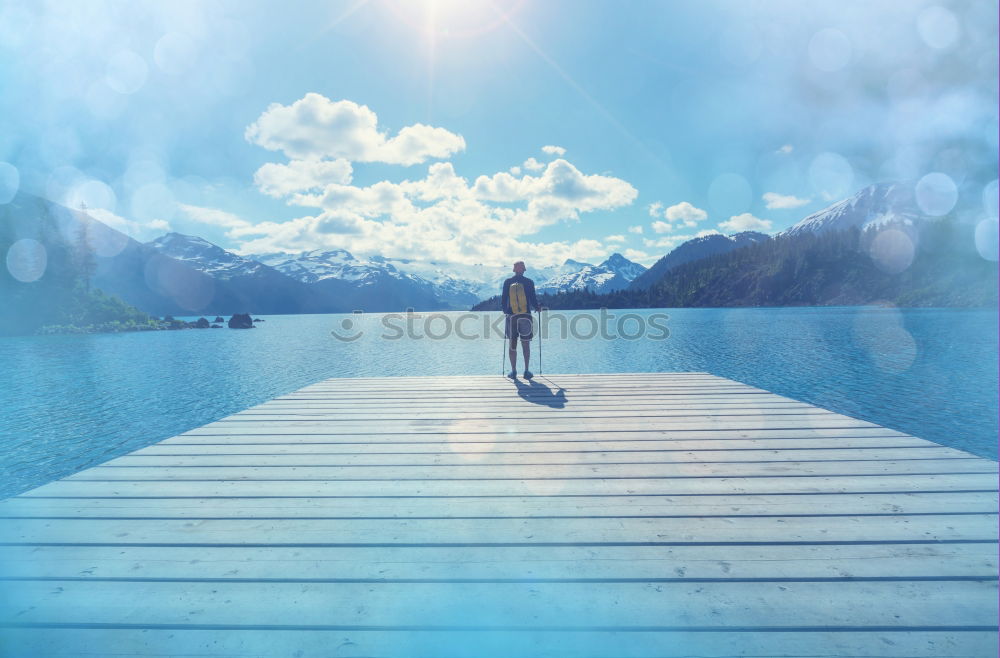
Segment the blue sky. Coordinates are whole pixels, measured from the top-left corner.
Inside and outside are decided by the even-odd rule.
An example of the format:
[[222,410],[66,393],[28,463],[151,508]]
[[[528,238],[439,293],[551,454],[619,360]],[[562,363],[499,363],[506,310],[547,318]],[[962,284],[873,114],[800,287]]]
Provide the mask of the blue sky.
[[144,240],[169,230],[195,234],[242,253],[340,247],[359,253],[496,264],[520,257],[549,265],[569,257],[597,262],[617,250],[647,265],[680,242],[705,231],[778,230],[876,180],[901,180],[917,186],[918,196],[939,214],[944,204],[974,221],[995,215],[997,143],[997,16],[994,2],[786,1],[627,2],[500,0],[377,0],[342,2],[0,2],[0,202],[15,186],[75,206],[85,202],[95,216]]

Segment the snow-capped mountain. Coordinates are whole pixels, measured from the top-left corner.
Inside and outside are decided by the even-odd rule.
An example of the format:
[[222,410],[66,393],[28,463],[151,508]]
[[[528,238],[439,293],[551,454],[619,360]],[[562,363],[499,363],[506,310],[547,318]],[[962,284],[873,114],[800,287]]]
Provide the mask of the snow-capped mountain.
[[786,230],[782,234],[794,235],[806,232],[820,233],[832,230],[842,230],[854,227],[862,229],[890,222],[908,224],[912,224],[920,218],[921,214],[917,208],[911,186],[890,182],[874,184],[864,188],[852,196],[808,216]]
[[535,284],[539,292],[550,293],[587,289],[593,292],[604,293],[627,288],[632,281],[646,271],[645,267],[629,260],[618,253],[614,253],[605,261],[597,265],[568,260],[563,265],[565,271],[554,276],[540,284]]
[[[350,281],[362,286],[367,282],[394,280],[401,284],[416,286],[442,303],[441,308],[467,308],[482,299],[498,294],[503,281],[513,274],[509,267],[503,267],[386,257],[375,255],[367,258],[357,257],[342,249],[305,251],[297,254],[278,253],[254,255],[250,257],[305,283],[314,283],[322,281]],[[554,277],[567,275],[596,266],[568,259],[562,266],[530,267],[527,274],[539,287]],[[633,269],[640,266],[627,260],[620,266],[625,276],[630,276]]]
[[720,234],[711,234],[689,240],[679,245],[643,273],[635,278],[629,287],[635,290],[642,290],[647,289],[654,285],[670,270],[680,265],[714,255],[728,252],[747,245],[770,239],[767,234],[753,231],[746,231],[728,236]]
[[171,232],[147,243],[146,246],[161,254],[186,263],[195,269],[220,279],[228,279],[239,276],[248,276],[256,274],[263,268],[260,262],[242,257],[226,250],[197,236],[192,236]]
[[[438,308],[464,308],[478,300],[478,285],[450,274],[447,267],[440,264],[428,262],[419,263],[403,259],[392,259],[376,256],[366,259],[357,257],[343,249],[305,251],[297,254],[278,253],[255,255],[251,257],[299,281],[309,284],[321,284],[328,287],[340,281],[361,291],[367,289],[392,288],[405,299],[408,290],[424,307],[433,306],[436,299]],[[403,302],[403,309],[408,305]]]

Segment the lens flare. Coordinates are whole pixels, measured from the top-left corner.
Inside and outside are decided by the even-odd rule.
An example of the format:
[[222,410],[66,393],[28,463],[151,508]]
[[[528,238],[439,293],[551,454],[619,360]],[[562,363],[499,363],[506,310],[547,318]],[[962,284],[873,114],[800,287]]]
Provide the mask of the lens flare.
[[1000,251],[1000,224],[997,219],[984,219],[977,224],[975,232],[975,242],[976,248],[981,257],[994,262],[998,261],[998,251]]
[[17,193],[20,186],[20,176],[19,171],[16,166],[6,162],[0,161],[0,206],[9,203]]
[[935,172],[923,176],[917,184],[915,190],[917,202],[922,211],[928,215],[936,217],[947,215],[955,206],[958,196],[958,190],[953,180],[945,173]]
[[36,281],[42,277],[47,267],[47,252],[44,246],[38,241],[26,238],[15,241],[8,250],[6,257],[6,265],[9,272],[15,279],[24,283],[28,283]]
[[874,264],[880,269],[891,274],[902,272],[912,264],[915,253],[915,246],[913,240],[904,232],[898,229],[892,228],[880,231],[872,240],[869,246],[869,254]]
[[850,163],[841,155],[831,152],[824,152],[815,157],[809,168],[809,181],[814,190],[826,200],[833,200],[846,197],[851,193],[854,182],[854,171]]
[[931,6],[922,10],[917,19],[917,29],[920,36],[928,46],[940,50],[949,48],[955,43],[959,36],[960,26],[954,14],[950,11],[940,6]]

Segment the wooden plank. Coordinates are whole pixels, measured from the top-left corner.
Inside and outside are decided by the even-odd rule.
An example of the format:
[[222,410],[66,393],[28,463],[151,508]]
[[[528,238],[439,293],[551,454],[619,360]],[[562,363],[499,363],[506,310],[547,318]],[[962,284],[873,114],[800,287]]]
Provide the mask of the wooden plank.
[[88,481],[84,479],[63,479],[37,488],[21,495],[27,497],[36,495],[91,496],[282,496],[305,497],[330,496],[402,496],[407,497],[464,496],[639,495],[781,494],[786,495],[826,493],[969,491],[996,491],[996,474],[927,475],[919,474],[825,477],[807,477],[790,475],[754,478],[725,477],[665,480],[643,479],[614,480],[608,479],[580,480],[497,480],[351,481],[242,481],[238,480],[200,481],[167,480],[139,482],[121,481]]
[[466,426],[452,427],[450,431],[434,430],[385,430],[377,425],[365,431],[328,429],[304,431],[272,430],[227,430],[198,428],[160,442],[156,446],[232,443],[278,443],[282,445],[293,445],[297,443],[331,443],[335,442],[371,445],[378,443],[405,445],[440,441],[440,437],[446,437],[448,443],[483,441],[499,444],[524,442],[527,437],[534,443],[553,442],[580,443],[596,441],[635,440],[679,441],[683,440],[716,441],[755,439],[806,439],[907,437],[899,432],[878,427],[803,428],[697,429],[660,429],[584,428],[574,431],[563,431],[560,424],[528,433],[497,432],[493,429],[478,429]]
[[365,498],[318,499],[314,498],[263,498],[249,501],[239,498],[63,498],[19,497],[0,502],[0,517],[76,517],[203,518],[226,517],[258,518],[277,517],[374,517],[397,518],[431,517],[448,518],[481,517],[550,517],[554,516],[627,518],[647,516],[795,516],[860,515],[871,514],[896,515],[945,513],[966,514],[997,513],[998,503],[995,492],[904,493],[774,496],[769,495],[661,496],[632,497],[628,496],[475,498],[405,498],[401,499]]
[[650,583],[406,583],[232,583],[221,589],[218,583],[179,582],[21,581],[0,600],[0,618],[25,622],[165,624],[213,624],[243,627],[259,624],[301,626],[317,625],[412,628],[454,627],[576,628],[751,627],[932,627],[949,626],[993,628],[997,614],[997,588],[994,582],[909,581],[897,582],[800,582],[793,587],[777,582]]
[[644,450],[640,452],[604,451],[542,453],[462,451],[393,455],[365,453],[345,455],[329,454],[315,451],[297,454],[281,454],[261,453],[248,455],[232,454],[174,455],[159,453],[134,453],[104,462],[103,468],[211,467],[284,466],[382,466],[435,467],[473,463],[497,465],[637,464],[672,463],[682,464],[705,463],[836,462],[922,460],[976,460],[968,454],[942,447],[905,447],[886,449],[834,449],[820,450],[782,449],[727,451],[681,450]]
[[920,474],[996,473],[996,464],[983,459],[960,458],[899,461],[880,460],[868,461],[787,461],[755,462],[587,464],[575,463],[539,465],[503,464],[470,461],[459,465],[330,466],[312,465],[287,466],[185,467],[159,466],[122,468],[98,466],[67,477],[65,481],[190,480],[313,480],[330,481],[375,480],[392,482],[441,480],[602,479],[669,479],[761,477],[787,475],[794,477]]
[[0,578],[130,579],[249,580],[453,580],[530,581],[643,580],[647,582],[713,580],[783,580],[883,578],[921,579],[926,577],[995,579],[998,570],[995,544],[894,544],[859,545],[677,546],[662,547],[638,546],[377,547],[175,546],[0,546]]
[[702,544],[937,541],[996,541],[998,531],[996,514],[969,515],[870,517],[707,517],[685,518],[437,519],[297,519],[293,518],[204,520],[192,519],[11,519],[4,521],[3,543],[107,543],[119,545],[154,543],[175,544],[350,544],[373,545],[414,544],[602,544],[611,543]]
[[784,632],[773,630],[733,632],[685,631],[579,631],[570,633],[539,630],[526,631],[330,630],[290,630],[231,628],[224,631],[173,628],[11,629],[0,628],[0,640],[22,649],[25,656],[106,656],[109,645],[122,655],[232,657],[293,655],[297,658],[369,658],[373,656],[437,656],[441,658],[469,658],[469,647],[475,647],[479,657],[540,656],[571,656],[575,658],[669,658],[678,657],[729,658],[736,656],[827,658],[832,655],[878,658],[961,658],[997,656],[997,634],[988,631],[932,630],[889,630],[867,631],[835,629]]
[[604,452],[610,454],[622,454],[651,452],[676,453],[688,452],[733,454],[774,452],[778,454],[798,451],[804,455],[829,450],[854,450],[866,452],[890,449],[911,450],[947,450],[966,456],[970,454],[911,437],[872,437],[739,439],[669,440],[660,439],[608,441],[592,440],[553,441],[543,438],[527,441],[466,441],[430,440],[419,442],[368,443],[360,442],[280,442],[280,436],[275,436],[271,443],[242,444],[238,443],[178,443],[162,442],[130,453],[130,457],[144,457],[198,455],[348,455],[354,456],[444,454],[475,454],[512,455]]
[[[536,432],[554,427],[551,419],[502,418],[493,420],[481,419],[453,420],[445,419],[369,420],[341,421],[337,422],[301,420],[295,421],[216,421],[184,435],[215,433],[244,434],[274,432],[284,432],[304,434],[317,431],[359,433],[376,426],[380,432],[403,431],[413,434],[448,431],[459,432]],[[875,424],[829,414],[793,415],[762,415],[657,418],[655,424],[649,419],[621,419],[567,418],[559,420],[558,429],[565,432],[597,431],[648,430],[655,426],[655,431],[674,430],[695,430],[703,431],[767,429],[808,429],[813,427],[823,429],[874,428]]]
[[425,441],[406,441],[369,443],[358,441],[323,442],[320,436],[309,442],[281,442],[277,435],[268,443],[242,444],[238,442],[209,443],[202,439],[195,443],[179,443],[161,442],[128,454],[133,457],[166,457],[190,455],[371,455],[415,455],[432,453],[451,454],[480,454],[507,455],[605,452],[611,454],[658,452],[669,454],[689,452],[732,454],[774,452],[778,454],[796,451],[806,454],[828,450],[855,450],[864,452],[893,449],[904,450],[950,450],[969,457],[969,453],[941,446],[922,439],[888,436],[823,438],[707,439],[701,441],[680,439],[658,439],[605,441],[593,439],[552,440],[541,434],[537,439],[526,441],[470,441],[464,437],[452,441],[427,437]]

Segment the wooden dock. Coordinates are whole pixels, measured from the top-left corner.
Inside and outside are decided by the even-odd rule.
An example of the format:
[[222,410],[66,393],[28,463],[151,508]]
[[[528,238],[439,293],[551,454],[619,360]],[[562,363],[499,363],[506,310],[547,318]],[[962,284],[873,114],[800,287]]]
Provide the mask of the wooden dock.
[[997,463],[706,373],[542,375],[529,384],[493,377],[330,379],[0,502],[0,656],[461,656],[465,657],[866,656],[997,656]]

